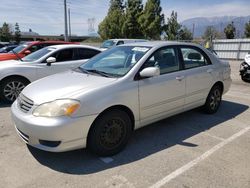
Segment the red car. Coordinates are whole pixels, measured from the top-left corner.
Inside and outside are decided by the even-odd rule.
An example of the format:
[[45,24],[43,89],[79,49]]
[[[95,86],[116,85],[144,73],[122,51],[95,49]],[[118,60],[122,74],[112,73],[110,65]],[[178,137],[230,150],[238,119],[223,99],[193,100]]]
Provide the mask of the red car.
[[25,57],[25,56],[30,54],[38,50],[47,46],[62,44],[76,44],[76,43],[60,41],[34,41],[30,42],[27,42],[20,45],[13,49],[14,50],[7,53],[4,53],[0,54],[0,61],[9,60],[16,60]]

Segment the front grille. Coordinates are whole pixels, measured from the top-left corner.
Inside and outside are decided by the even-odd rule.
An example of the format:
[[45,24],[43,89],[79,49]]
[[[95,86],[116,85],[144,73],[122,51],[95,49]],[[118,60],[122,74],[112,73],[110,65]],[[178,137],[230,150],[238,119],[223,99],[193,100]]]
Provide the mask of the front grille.
[[22,94],[20,94],[17,100],[18,106],[20,109],[22,111],[26,113],[29,112],[32,107],[33,107],[34,103],[33,101],[29,99],[25,96]]

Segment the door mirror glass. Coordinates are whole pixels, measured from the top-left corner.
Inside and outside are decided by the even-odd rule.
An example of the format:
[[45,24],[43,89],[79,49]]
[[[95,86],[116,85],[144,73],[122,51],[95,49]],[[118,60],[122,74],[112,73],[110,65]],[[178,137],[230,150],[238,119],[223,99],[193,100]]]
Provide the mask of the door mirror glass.
[[52,64],[50,63],[55,63],[56,62],[56,58],[54,57],[50,57],[46,59],[47,65],[50,66]]
[[145,68],[140,72],[140,76],[144,78],[152,77],[157,76],[161,75],[160,74],[160,69],[157,67],[148,67],[146,68]]

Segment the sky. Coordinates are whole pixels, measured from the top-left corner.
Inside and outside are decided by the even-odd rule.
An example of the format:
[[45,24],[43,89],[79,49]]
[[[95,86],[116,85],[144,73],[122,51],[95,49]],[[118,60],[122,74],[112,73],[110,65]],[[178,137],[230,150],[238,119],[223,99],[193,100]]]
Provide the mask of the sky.
[[[17,22],[19,23],[21,31],[28,31],[29,29],[40,34],[51,35],[59,35],[64,33],[64,7],[63,0],[0,0],[0,24],[2,25],[4,21],[13,25]],[[177,11],[178,15],[178,20],[182,21],[186,19],[197,17],[233,16],[246,16],[250,15],[250,0],[161,0],[161,5],[166,18],[170,16],[172,10]],[[71,26],[72,34],[79,35],[88,35],[88,18],[95,18],[94,27],[95,31],[97,32],[99,23],[103,20],[107,13],[109,6],[109,0],[67,0],[67,4],[71,11]],[[143,0],[144,4],[147,0]]]

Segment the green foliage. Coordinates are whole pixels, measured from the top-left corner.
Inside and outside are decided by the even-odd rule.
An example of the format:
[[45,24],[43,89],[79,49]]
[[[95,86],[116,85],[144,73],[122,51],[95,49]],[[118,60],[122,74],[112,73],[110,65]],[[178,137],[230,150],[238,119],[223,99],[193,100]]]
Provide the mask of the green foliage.
[[250,19],[249,22],[245,24],[245,36],[248,38],[250,38]]
[[98,30],[98,32],[102,39],[115,38],[121,38],[123,37],[122,32],[122,28],[124,21],[124,15],[122,3],[124,1],[120,0],[111,0],[110,3],[110,7],[108,13],[108,14],[100,24]]
[[119,10],[123,11],[124,7],[123,2],[123,0],[110,0],[110,5],[109,12],[115,10]]
[[15,41],[18,43],[20,43],[21,32],[19,26],[19,25],[17,22],[15,25]]
[[141,27],[139,23],[139,18],[142,14],[143,13],[143,9],[142,0],[128,0],[126,6],[125,20],[124,24],[122,28],[122,32],[125,38],[143,38],[143,35]]
[[172,11],[170,18],[166,19],[168,20],[167,23],[165,33],[166,31],[166,39],[169,40],[178,40],[178,37],[179,31],[181,27],[182,26],[178,23],[177,18],[177,12]]
[[162,9],[160,5],[160,0],[148,0],[146,3],[144,11],[143,9],[143,13],[140,17],[139,20],[139,24],[140,24],[145,38],[152,39],[160,39],[160,36],[162,32],[164,23],[164,14],[160,13],[162,12]]
[[185,26],[181,28],[178,33],[178,38],[179,40],[192,41],[193,39],[193,35],[190,30],[186,27]]
[[225,27],[224,32],[225,34],[227,39],[234,39],[235,35],[236,29],[233,22],[229,24]]
[[216,28],[212,26],[208,26],[205,31],[202,37],[204,39],[207,41],[211,41],[212,40],[220,37],[220,36],[219,32],[215,29]]
[[4,42],[9,42],[11,39],[11,34],[12,34],[9,24],[8,24],[5,22],[4,22],[2,27],[0,31],[0,40]]

